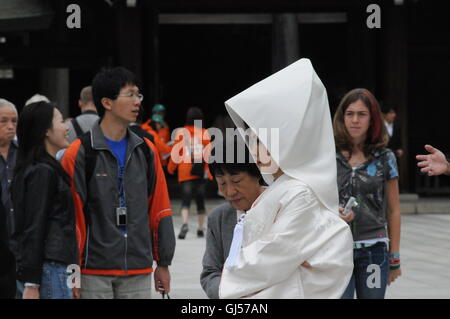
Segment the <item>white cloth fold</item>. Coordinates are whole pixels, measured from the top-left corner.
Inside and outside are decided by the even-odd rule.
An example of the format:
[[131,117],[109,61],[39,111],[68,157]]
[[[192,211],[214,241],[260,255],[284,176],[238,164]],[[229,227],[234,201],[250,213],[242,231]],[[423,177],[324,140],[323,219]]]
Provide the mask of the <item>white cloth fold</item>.
[[230,248],[229,254],[225,263],[225,268],[230,269],[234,269],[237,265],[239,260],[239,256],[242,245],[243,234],[245,214],[243,214],[240,218],[234,229],[232,242]]

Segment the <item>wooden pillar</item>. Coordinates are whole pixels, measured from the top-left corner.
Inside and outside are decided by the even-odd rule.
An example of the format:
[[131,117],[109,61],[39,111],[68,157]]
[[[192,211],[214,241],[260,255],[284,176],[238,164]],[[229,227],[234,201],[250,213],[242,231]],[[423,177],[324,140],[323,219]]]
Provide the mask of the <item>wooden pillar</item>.
[[391,6],[383,7],[382,16],[382,22],[383,60],[383,94],[385,98],[385,103],[394,107],[397,111],[397,120],[401,125],[401,138],[404,155],[399,161],[400,179],[401,188],[405,191],[412,191],[413,173],[408,174],[410,165],[408,158],[413,158],[415,154],[409,154],[408,139],[408,110],[407,106],[408,88],[408,69],[407,16],[407,5],[396,6],[392,4]]
[[349,72],[346,74],[348,91],[357,87],[369,89],[378,99],[377,76],[377,59],[376,50],[377,52],[376,39],[380,29],[368,29],[366,21],[369,14],[365,12],[369,2],[365,1],[357,1],[352,4],[347,13],[348,18],[347,39],[346,47],[340,48],[346,50],[348,59],[347,62]]
[[142,84],[142,34],[141,8],[127,8],[124,2],[116,9],[116,16],[117,22],[116,27],[117,35],[116,50],[117,54],[116,59],[116,65],[125,67],[134,73],[139,84]]
[[40,91],[39,93],[44,95],[57,105],[57,106],[65,119],[69,114],[69,68],[45,68],[41,69],[40,76]]
[[297,15],[295,14],[285,13],[287,14],[274,14],[272,25],[273,29],[272,44],[272,71],[276,72],[299,59],[299,40]]
[[143,90],[146,97],[143,104],[144,108],[144,118],[148,118],[151,114],[151,110],[154,104],[159,103],[162,97],[160,96],[159,67],[159,29],[158,12],[156,8],[150,5],[145,7],[142,13],[143,15],[143,36],[142,40],[143,44],[143,56],[145,57],[143,63],[143,78],[145,83]]

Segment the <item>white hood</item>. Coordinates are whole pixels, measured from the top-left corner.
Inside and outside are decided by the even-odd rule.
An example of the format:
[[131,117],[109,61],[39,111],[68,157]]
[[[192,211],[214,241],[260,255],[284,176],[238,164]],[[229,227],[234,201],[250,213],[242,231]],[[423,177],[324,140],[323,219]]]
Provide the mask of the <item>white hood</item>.
[[[244,128],[244,122],[256,133],[275,161],[284,173],[303,182],[311,187],[324,206],[338,214],[338,201],[335,148],[331,118],[326,90],[321,81],[315,72],[309,59],[301,59],[282,70],[259,82],[225,102],[226,108],[235,124],[239,128]],[[266,138],[259,136],[259,128],[266,128],[270,131],[273,127],[279,129],[279,144],[265,143]]]

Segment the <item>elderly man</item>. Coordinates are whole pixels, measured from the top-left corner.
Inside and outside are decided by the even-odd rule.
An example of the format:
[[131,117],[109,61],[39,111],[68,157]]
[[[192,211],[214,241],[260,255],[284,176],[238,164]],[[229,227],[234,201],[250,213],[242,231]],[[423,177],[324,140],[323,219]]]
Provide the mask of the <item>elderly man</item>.
[[10,185],[12,181],[14,168],[15,166],[18,146],[15,139],[18,116],[18,113],[14,104],[4,99],[0,99],[0,170],[1,196],[1,200],[6,212],[6,217],[8,236],[10,239],[14,229],[14,220],[13,216],[14,212],[9,190]]

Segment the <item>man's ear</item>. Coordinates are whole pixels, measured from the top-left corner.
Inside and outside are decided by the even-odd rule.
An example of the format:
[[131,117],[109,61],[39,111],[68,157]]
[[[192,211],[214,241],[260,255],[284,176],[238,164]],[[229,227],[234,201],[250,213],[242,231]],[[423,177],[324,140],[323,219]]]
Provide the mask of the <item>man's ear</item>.
[[101,102],[103,106],[105,109],[106,110],[111,111],[112,109],[112,100],[108,98],[105,97],[101,99]]
[[83,104],[81,100],[79,100],[78,103],[80,110],[82,108]]

